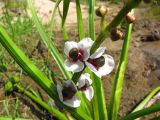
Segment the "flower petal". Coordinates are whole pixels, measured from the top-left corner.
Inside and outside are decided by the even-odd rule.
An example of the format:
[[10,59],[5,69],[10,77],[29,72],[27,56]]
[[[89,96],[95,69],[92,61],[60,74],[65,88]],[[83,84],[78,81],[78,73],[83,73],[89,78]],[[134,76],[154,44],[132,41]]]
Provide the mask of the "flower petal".
[[64,104],[71,107],[75,108],[80,106],[81,101],[79,97],[75,96],[72,97],[74,98],[67,100],[63,101]]
[[62,88],[61,86],[57,84],[57,92],[59,96],[60,101],[63,102],[63,101]]
[[114,66],[114,60],[112,56],[105,54],[107,55],[103,55],[105,59],[105,64],[97,70],[93,65],[88,62],[85,62],[89,69],[93,72],[99,77],[101,77],[108,74],[113,70]]
[[94,59],[98,58],[104,54],[106,48],[105,47],[101,47],[99,48],[94,52],[96,53],[94,53],[89,57],[93,59]]
[[65,60],[64,64],[65,68],[69,71],[75,72],[79,72],[83,70],[84,66],[84,63],[78,60],[77,62],[71,62],[71,61],[67,59],[68,60]]
[[114,63],[115,65],[113,57],[109,55],[105,54],[106,55],[103,55],[105,59],[105,64],[103,66],[99,68],[97,74],[101,75],[102,76],[109,74],[113,69],[114,67]]
[[86,83],[86,81],[88,81],[90,86],[92,84],[92,80],[90,78],[90,74],[86,73],[84,74],[82,74],[77,84],[78,88],[82,88]]
[[92,86],[88,87],[85,91],[83,91],[86,97],[90,102],[91,100],[92,99],[94,95],[94,91]]
[[65,87],[69,87],[76,91],[77,91],[77,88],[75,84],[72,80],[63,80],[63,84]]
[[94,42],[91,38],[85,38],[81,40],[78,44],[78,48],[83,49],[90,49]]
[[69,55],[69,53],[72,48],[78,48],[78,44],[76,42],[72,41],[68,41],[66,42],[65,43],[64,48],[64,52],[68,57]]

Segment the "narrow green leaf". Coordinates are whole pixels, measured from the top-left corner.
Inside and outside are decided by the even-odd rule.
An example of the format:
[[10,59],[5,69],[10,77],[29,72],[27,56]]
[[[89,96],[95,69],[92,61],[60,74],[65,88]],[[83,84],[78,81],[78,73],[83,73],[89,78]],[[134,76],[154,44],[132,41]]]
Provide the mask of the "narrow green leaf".
[[81,40],[85,37],[84,32],[83,20],[81,11],[80,2],[79,0],[76,0],[76,5],[77,19],[78,30],[79,36],[80,41]]
[[28,5],[31,11],[33,19],[39,33],[42,38],[42,39],[46,45],[54,59],[58,65],[60,69],[63,74],[65,79],[70,79],[71,77],[71,73],[66,70],[64,66],[64,62],[63,59],[55,45],[48,37],[40,21],[39,20],[39,19],[36,13],[35,9],[33,5],[32,0],[28,0]]
[[65,23],[68,12],[69,8],[70,0],[64,0],[63,3],[63,11],[62,24],[62,29]]
[[7,114],[7,116],[11,116],[9,110],[9,109],[6,103],[6,100],[4,100],[3,103],[3,105]]
[[92,104],[94,111],[94,119],[97,120],[108,120],[107,112],[106,107],[105,98],[103,89],[102,80],[93,73],[91,73],[91,77],[93,82],[94,93],[94,97],[92,103]]
[[120,120],[135,120],[135,119],[143,116],[148,115],[152,113],[160,111],[160,104],[157,104],[150,107],[146,108],[145,108],[141,110],[139,110],[135,112],[129,114],[124,117],[119,119]]
[[[13,120],[13,118],[12,117],[4,116],[0,116],[0,120]],[[31,119],[19,118],[14,118],[14,120],[33,120]]]
[[126,66],[128,54],[129,47],[131,35],[132,28],[132,24],[128,24],[126,29],[126,33],[125,36],[122,50],[120,59],[117,69],[113,83],[112,89],[111,92],[110,100],[109,104],[108,113],[109,120],[116,120],[117,118],[117,116],[119,108],[121,96],[123,85],[124,77]]
[[93,39],[91,40],[95,40],[95,31],[94,18],[95,13],[94,9],[95,5],[95,0],[90,0],[88,1],[89,7],[88,13],[89,15],[89,23],[88,21],[89,25],[89,36]]
[[63,120],[67,120],[66,116],[58,110],[50,106],[44,102],[39,98],[35,96],[30,92],[26,90],[25,91],[25,87],[24,89],[23,87],[19,85],[15,85],[15,86],[18,90],[18,92],[20,92],[24,94],[31,99],[41,106],[47,110],[53,115],[54,115],[60,119]]
[[55,15],[58,7],[62,0],[56,0],[56,1],[53,12],[51,17],[50,24],[52,30],[54,27],[55,19]]
[[151,99],[156,93],[160,91],[160,86],[154,89],[154,90],[149,93],[149,95],[147,95],[145,99],[142,99],[144,100],[140,103],[139,104],[132,112],[135,112],[144,108],[145,106]]

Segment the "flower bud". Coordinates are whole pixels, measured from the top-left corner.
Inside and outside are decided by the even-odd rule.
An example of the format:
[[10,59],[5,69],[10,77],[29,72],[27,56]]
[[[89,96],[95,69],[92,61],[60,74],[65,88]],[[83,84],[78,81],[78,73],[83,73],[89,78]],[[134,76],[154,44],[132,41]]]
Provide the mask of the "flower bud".
[[96,10],[96,15],[100,17],[103,17],[107,14],[108,10],[105,6],[99,6]]
[[117,28],[114,28],[111,32],[111,39],[114,41],[121,39],[123,37],[123,33]]
[[128,13],[126,16],[126,20],[128,24],[133,23],[135,21],[135,17],[132,13]]

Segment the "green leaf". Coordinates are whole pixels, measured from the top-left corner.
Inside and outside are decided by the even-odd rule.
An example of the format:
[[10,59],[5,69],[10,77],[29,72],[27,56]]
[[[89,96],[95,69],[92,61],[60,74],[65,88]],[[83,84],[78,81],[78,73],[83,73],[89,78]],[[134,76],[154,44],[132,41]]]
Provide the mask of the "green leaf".
[[135,119],[143,116],[148,115],[152,113],[160,111],[160,104],[157,104],[150,107],[146,108],[145,108],[141,110],[139,110],[135,112],[131,113],[120,119],[118,120],[135,120]]
[[128,54],[129,47],[131,35],[132,28],[132,24],[128,24],[126,30],[126,32],[125,36],[122,50],[120,59],[116,72],[111,92],[110,100],[109,104],[108,113],[109,120],[116,120],[117,118],[117,116],[119,108],[121,96],[123,85],[124,77],[126,66]]
[[94,112],[94,119],[97,120],[108,120],[107,112],[106,107],[105,98],[103,89],[102,80],[93,73],[91,73],[91,78],[93,82],[94,93],[94,97],[92,101],[92,105]]
[[67,15],[69,8],[70,0],[64,0],[63,3],[63,11],[62,24],[62,29],[64,25],[66,20]]
[[80,1],[78,0],[76,0],[76,4],[77,18],[78,29],[79,37],[80,41],[81,40],[85,37],[84,33],[84,29],[82,16],[80,4]]
[[93,41],[94,39],[95,41],[95,31],[94,18],[95,13],[94,9],[95,5],[95,0],[90,0],[88,1],[89,7],[88,13],[89,15],[89,23],[88,21],[89,25],[89,35]]
[[64,61],[61,55],[55,45],[49,38],[47,35],[47,34],[44,29],[40,21],[39,20],[39,19],[36,13],[35,9],[33,5],[32,0],[28,0],[28,5],[30,9],[32,14],[33,20],[36,26],[39,33],[42,38],[42,39],[46,45],[51,54],[58,65],[60,69],[63,74],[65,79],[70,79],[71,77],[71,73],[66,70],[64,66]]
[[155,94],[160,91],[160,86],[154,89],[154,90],[149,93],[150,94],[146,96],[144,100],[143,98],[143,101],[139,103],[139,105],[131,112],[135,112],[144,108],[146,104],[150,101]]

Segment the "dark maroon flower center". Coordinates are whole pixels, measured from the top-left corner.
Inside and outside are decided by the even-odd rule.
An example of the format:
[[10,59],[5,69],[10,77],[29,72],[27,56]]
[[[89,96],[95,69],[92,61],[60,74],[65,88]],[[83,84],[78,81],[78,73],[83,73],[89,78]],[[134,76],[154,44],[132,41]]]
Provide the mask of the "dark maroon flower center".
[[76,89],[75,89],[72,87],[64,87],[62,91],[63,99],[65,100],[72,99],[72,98],[75,94],[76,93]]
[[83,59],[83,51],[76,48],[72,48],[69,53],[69,56],[73,62],[76,62],[78,60],[82,61]]
[[105,59],[102,55],[101,57],[94,59],[89,59],[88,62],[92,64],[97,70],[105,64]]

